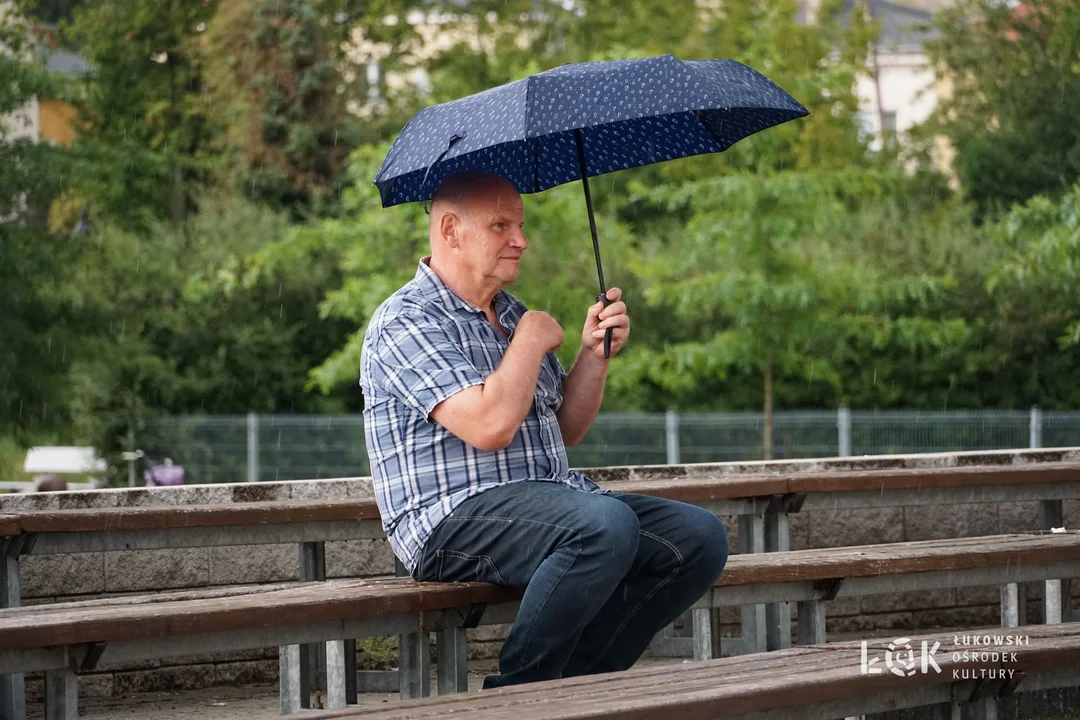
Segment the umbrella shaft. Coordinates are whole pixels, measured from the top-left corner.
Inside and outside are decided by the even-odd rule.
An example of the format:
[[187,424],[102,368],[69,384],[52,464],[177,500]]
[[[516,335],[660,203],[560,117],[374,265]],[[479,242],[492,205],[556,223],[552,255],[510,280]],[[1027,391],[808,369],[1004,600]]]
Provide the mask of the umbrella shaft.
[[575,132],[582,183],[585,197],[597,269],[601,295],[606,295],[606,288],[603,275],[597,232],[588,180],[583,136],[580,129],[576,129]]

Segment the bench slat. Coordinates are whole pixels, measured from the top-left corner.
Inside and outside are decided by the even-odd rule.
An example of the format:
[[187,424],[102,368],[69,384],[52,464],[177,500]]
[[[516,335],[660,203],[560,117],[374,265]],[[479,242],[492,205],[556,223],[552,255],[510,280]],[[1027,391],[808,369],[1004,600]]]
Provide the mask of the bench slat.
[[788,493],[806,493],[914,489],[944,487],[964,487],[986,485],[1054,484],[1080,482],[1080,463],[1032,463],[1025,465],[953,467],[914,470],[885,470],[791,474],[788,483]]
[[307,583],[294,588],[258,594],[179,601],[152,602],[136,605],[119,603],[109,606],[69,610],[60,606],[40,611],[35,608],[11,609],[0,618],[0,647],[18,649],[100,642],[147,640],[164,636],[222,632],[239,629],[284,626],[367,616],[396,615],[482,603],[492,604],[510,601],[521,596],[518,590],[477,583],[418,583],[360,580],[355,579]]
[[773,553],[732,554],[716,586],[728,586],[772,582],[793,582],[907,573],[971,569],[1011,563],[1043,564],[1080,559],[1080,534],[1004,535],[986,537],[802,550]]
[[20,516],[15,514],[0,514],[0,537],[4,537],[16,535],[21,532]]
[[246,503],[85,509],[28,512],[19,515],[22,532],[107,532],[192,527],[259,525],[289,523],[371,520],[380,518],[375,500],[364,498],[343,500],[255,502]]

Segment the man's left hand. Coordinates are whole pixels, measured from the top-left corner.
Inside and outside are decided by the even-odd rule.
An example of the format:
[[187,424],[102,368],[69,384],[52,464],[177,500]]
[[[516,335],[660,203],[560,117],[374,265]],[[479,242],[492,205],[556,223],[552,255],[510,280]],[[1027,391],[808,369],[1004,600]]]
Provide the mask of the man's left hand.
[[598,301],[589,308],[582,336],[582,347],[590,350],[598,359],[604,359],[604,336],[607,328],[612,328],[611,357],[616,355],[628,339],[630,323],[625,303],[621,301],[621,290],[617,288],[609,288],[606,294],[607,298],[613,302],[605,307],[602,301]]

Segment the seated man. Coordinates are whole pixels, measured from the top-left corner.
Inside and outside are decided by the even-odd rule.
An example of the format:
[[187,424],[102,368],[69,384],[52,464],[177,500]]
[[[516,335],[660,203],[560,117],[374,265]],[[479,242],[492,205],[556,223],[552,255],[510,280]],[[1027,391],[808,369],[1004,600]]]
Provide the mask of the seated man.
[[520,610],[500,654],[500,676],[486,678],[484,688],[631,668],[655,635],[709,590],[727,562],[728,542],[724,526],[714,514],[687,504],[640,494],[604,492],[582,474],[569,468],[565,448],[580,442],[599,410],[608,369],[603,347],[604,329],[613,328],[611,355],[616,355],[629,337],[629,318],[617,288],[607,290],[610,306],[597,302],[587,310],[580,351],[568,375],[553,353],[563,343],[563,331],[550,315],[528,309],[502,288],[515,281],[527,246],[522,199],[510,182],[486,174],[468,173],[447,178],[433,198],[429,223],[431,256],[420,260],[415,277],[387,299],[372,316],[363,344],[360,379],[365,398],[365,430],[378,504],[391,547],[417,581],[481,581],[525,588]]

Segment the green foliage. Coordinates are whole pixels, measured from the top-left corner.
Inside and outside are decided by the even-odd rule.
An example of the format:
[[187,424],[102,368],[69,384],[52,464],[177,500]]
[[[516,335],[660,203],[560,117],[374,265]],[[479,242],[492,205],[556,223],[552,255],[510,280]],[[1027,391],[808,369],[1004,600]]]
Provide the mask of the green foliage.
[[0,120],[0,309],[0,428],[0,434],[10,434],[23,440],[63,422],[65,415],[64,375],[73,355],[77,323],[59,299],[57,289],[63,282],[65,269],[71,258],[72,239],[50,233],[47,226],[49,201],[62,189],[67,165],[61,150],[34,142],[23,135],[23,122],[30,122],[23,112],[34,98],[63,96],[64,83],[44,71],[43,59],[28,26],[12,12],[0,7],[0,49],[0,78],[0,116],[9,116]]
[[[1080,407],[1073,369],[1080,358],[1080,193],[1077,189],[1078,0],[1035,0],[1020,20],[994,3],[968,0],[941,15],[932,57],[948,74],[954,93],[922,135],[943,132],[956,146],[963,195],[953,195],[913,146],[901,154],[869,152],[858,125],[854,88],[875,31],[857,12],[841,17],[839,0],[823,3],[819,25],[797,23],[795,0],[698,3],[699,15],[668,1],[475,0],[467,5],[409,0],[116,0],[106,3],[20,2],[54,19],[70,14],[60,36],[94,65],[95,73],[70,86],[45,73],[23,26],[0,23],[0,43],[18,51],[1,55],[0,115],[39,97],[69,97],[79,105],[80,140],[70,149],[21,141],[0,129],[0,436],[90,441],[111,454],[157,415],[194,413],[351,412],[363,406],[357,382],[360,341],[374,308],[410,278],[428,249],[427,217],[419,205],[382,209],[372,180],[395,135],[416,110],[569,62],[671,54],[683,59],[733,57],[766,74],[810,109],[813,115],[746,138],[726,152],[613,173],[591,181],[607,285],[622,287],[634,322],[630,344],[613,364],[604,410],[819,408],[846,402],[855,408]],[[581,187],[575,183],[525,198],[529,247],[514,294],[559,319],[567,334],[559,357],[569,366],[598,283]],[[441,14],[442,48],[425,50],[419,11]],[[84,204],[90,205],[94,233],[74,237],[69,231]],[[391,83],[419,69],[432,84]],[[370,87],[364,63],[376,58],[382,70]],[[999,220],[988,210],[1020,203]]]
[[[203,38],[202,50],[214,108],[226,129],[222,142],[235,151],[236,161],[232,181],[240,191],[271,206],[291,209],[300,212],[335,206],[347,155],[358,143],[360,126],[346,117],[346,101],[352,97],[338,91],[346,82],[341,69],[348,67],[335,49],[344,39],[344,28],[319,16],[316,3],[309,0],[239,0],[221,5]],[[360,68],[353,66],[349,71],[356,74]]]
[[211,123],[195,38],[213,16],[217,3],[206,0],[118,0],[106,3],[90,3],[76,9],[70,22],[63,24],[63,35],[96,69],[84,82],[82,96],[78,102],[80,135],[74,149],[76,161],[73,182],[80,192],[90,198],[97,213],[123,223],[127,228],[144,227],[158,219],[168,219],[175,228],[184,220],[200,187],[209,184],[217,160],[203,152],[218,131]]
[[333,322],[319,322],[313,311],[320,297],[338,281],[329,263],[318,263],[262,268],[255,264],[260,247],[285,234],[288,220],[277,214],[235,201],[219,203],[203,199],[201,212],[176,230],[160,223],[149,238],[110,225],[100,228],[78,262],[79,273],[70,286],[72,304],[81,305],[97,327],[105,329],[73,369],[71,404],[80,429],[108,451],[125,446],[128,428],[141,429],[149,418],[168,413],[324,412],[346,410],[347,394],[324,399],[304,391],[307,370],[322,360],[345,336],[344,328]]
[[1080,177],[1080,34],[1080,0],[1027,0],[1019,5],[978,0],[962,0],[939,14],[935,23],[940,37],[926,47],[930,57],[953,87],[949,97],[939,104],[932,128],[945,134],[957,150],[956,169],[966,192],[983,213],[997,211],[1041,193],[1059,193]]

